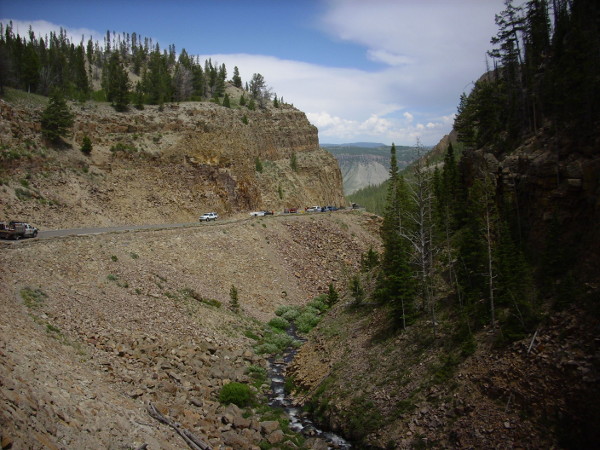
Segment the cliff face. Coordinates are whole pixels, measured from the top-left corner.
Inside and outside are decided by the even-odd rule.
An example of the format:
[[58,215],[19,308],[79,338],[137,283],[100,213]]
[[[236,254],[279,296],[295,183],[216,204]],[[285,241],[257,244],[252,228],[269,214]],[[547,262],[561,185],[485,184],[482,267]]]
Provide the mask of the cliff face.
[[468,183],[484,170],[495,176],[498,191],[508,193],[505,197],[515,198],[513,207],[525,241],[531,254],[538,264],[545,265],[549,252],[559,256],[565,266],[580,271],[580,275],[589,280],[597,280],[597,265],[600,260],[600,232],[597,225],[600,219],[600,142],[590,142],[584,146],[548,135],[542,130],[514,151],[496,154],[483,149],[463,154],[465,171]]
[[[289,106],[258,111],[231,109],[210,103],[189,103],[167,105],[162,112],[156,107],[116,114],[109,106],[96,104],[70,105],[76,117],[72,135],[63,149],[48,148],[41,140],[39,118],[43,107],[31,108],[0,102],[0,156],[2,163],[0,176],[4,190],[0,213],[4,219],[25,220],[44,228],[79,226],[179,222],[195,221],[202,212],[212,210],[224,215],[256,209],[280,210],[286,207],[302,207],[313,204],[344,204],[341,173],[334,158],[319,147],[317,129],[308,122],[304,113]],[[87,134],[94,148],[88,157],[80,151],[82,140]]]

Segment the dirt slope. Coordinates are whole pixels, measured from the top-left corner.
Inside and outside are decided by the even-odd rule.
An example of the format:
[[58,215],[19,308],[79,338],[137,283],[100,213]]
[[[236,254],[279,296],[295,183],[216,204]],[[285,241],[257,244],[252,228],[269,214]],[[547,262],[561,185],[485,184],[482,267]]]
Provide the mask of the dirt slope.
[[[217,399],[221,386],[230,380],[248,381],[247,367],[266,364],[252,352],[247,332],[261,333],[260,322],[271,318],[275,309],[281,304],[303,304],[327,288],[330,281],[341,287],[358,267],[361,253],[378,244],[375,222],[368,216],[353,211],[211,223],[185,229],[129,232],[43,240],[0,242],[0,316],[0,424],[2,448],[105,448],[136,448],[146,443],[150,449],[184,448],[183,440],[173,430],[150,417],[145,408],[150,401],[163,413],[214,447],[253,448],[264,439],[276,442],[285,438],[277,423],[273,424],[256,413],[245,419],[237,408],[220,406]],[[230,286],[237,287],[242,312],[236,315],[228,309]],[[223,306],[210,306],[216,300]]]

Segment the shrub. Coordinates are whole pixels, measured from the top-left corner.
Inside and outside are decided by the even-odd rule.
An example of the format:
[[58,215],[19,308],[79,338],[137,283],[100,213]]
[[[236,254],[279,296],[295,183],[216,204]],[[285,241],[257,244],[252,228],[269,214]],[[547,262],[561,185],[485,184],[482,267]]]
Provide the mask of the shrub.
[[324,294],[317,297],[310,302],[308,303],[308,307],[313,308],[319,311],[319,313],[325,312],[328,308],[327,301],[327,296],[328,295]]
[[126,144],[122,142],[117,142],[117,143],[112,146],[111,146],[110,150],[112,153],[121,152],[130,154],[138,152],[137,151],[137,150],[134,146],[130,144]]
[[267,372],[265,368],[255,365],[251,365],[246,369],[245,373],[253,380],[254,380],[253,385],[257,388],[264,384],[268,382],[267,376]]
[[292,306],[286,305],[284,306],[280,306],[275,312],[276,315],[279,316],[288,321],[294,321],[300,314],[300,309],[296,306]]
[[296,172],[298,171],[298,166],[297,157],[295,152],[293,152],[290,159],[290,166],[293,171]]
[[86,135],[85,135],[82,140],[81,151],[83,153],[86,155],[90,154],[92,150],[92,143],[90,138]]
[[20,290],[20,294],[23,300],[26,307],[34,309],[41,307],[48,295],[38,288],[34,289],[26,287]]
[[298,330],[303,333],[307,333],[319,323],[320,317],[312,311],[307,309],[301,314],[297,318],[295,322]]
[[240,407],[243,407],[251,405],[253,401],[253,393],[248,385],[236,382],[232,382],[224,385],[222,388],[219,395],[219,401],[224,404],[228,404],[232,403]]
[[272,327],[273,328],[279,329],[285,331],[290,325],[290,323],[285,318],[281,317],[275,317],[268,322],[268,325]]
[[255,352],[260,355],[263,354],[268,354],[270,355],[278,353],[279,351],[278,347],[275,344],[268,342],[255,346],[257,347],[254,347]]
[[255,160],[255,170],[260,173],[264,172],[263,171],[263,166],[261,161],[259,157],[256,157]]

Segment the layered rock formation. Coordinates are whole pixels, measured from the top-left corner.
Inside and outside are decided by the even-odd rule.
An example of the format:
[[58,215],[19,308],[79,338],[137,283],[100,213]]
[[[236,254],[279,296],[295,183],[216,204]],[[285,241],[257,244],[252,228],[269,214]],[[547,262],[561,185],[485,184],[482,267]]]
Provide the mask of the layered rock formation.
[[[5,187],[0,212],[3,218],[29,221],[42,228],[60,228],[72,226],[186,222],[196,220],[200,213],[210,210],[225,214],[263,208],[274,210],[318,204],[344,205],[341,174],[334,158],[319,147],[317,129],[308,122],[304,113],[288,105],[257,111],[227,108],[211,103],[187,103],[167,105],[163,110],[151,106],[142,111],[132,110],[126,113],[116,113],[108,105],[88,104],[70,106],[76,117],[72,135],[62,149],[50,148],[41,139],[39,119],[42,107],[28,108],[0,102],[0,155],[3,169],[0,176]],[[91,138],[93,149],[88,157],[80,151],[84,136]]]

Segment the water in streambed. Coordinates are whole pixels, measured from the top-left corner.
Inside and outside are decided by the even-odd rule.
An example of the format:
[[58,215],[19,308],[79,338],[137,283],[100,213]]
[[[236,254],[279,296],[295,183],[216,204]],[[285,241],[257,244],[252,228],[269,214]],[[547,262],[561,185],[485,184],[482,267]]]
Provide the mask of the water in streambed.
[[[294,405],[292,400],[285,392],[285,384],[284,373],[285,369],[293,359],[297,351],[296,347],[288,347],[281,358],[269,358],[269,365],[268,374],[271,381],[271,392],[269,396],[269,405],[273,407],[282,408],[289,417],[290,427],[293,431],[301,433],[308,437],[318,437],[324,440],[328,443],[329,448],[340,449],[348,449],[352,448],[351,444],[338,435],[334,433],[321,430],[313,423],[308,415],[300,408]],[[296,334],[294,329],[290,328],[287,332],[293,338],[302,342],[305,341]]]

